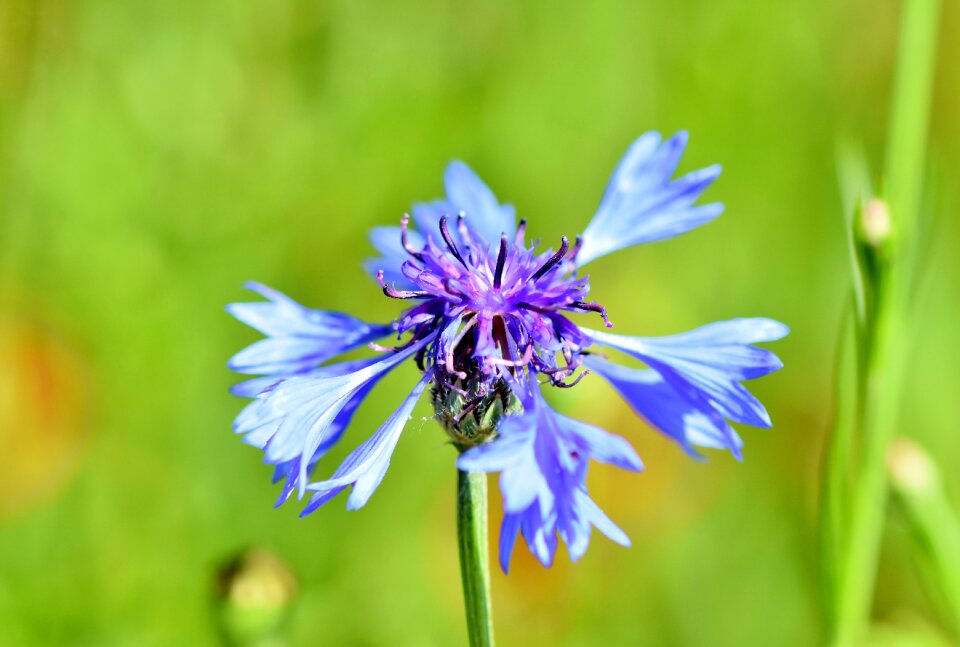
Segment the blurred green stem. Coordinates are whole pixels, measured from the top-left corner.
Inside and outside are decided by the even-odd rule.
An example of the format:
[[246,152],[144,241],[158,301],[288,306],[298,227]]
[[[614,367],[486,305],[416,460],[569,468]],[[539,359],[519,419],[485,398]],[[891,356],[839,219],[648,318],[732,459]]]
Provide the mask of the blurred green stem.
[[852,645],[867,627],[886,504],[886,485],[883,459],[887,446],[896,429],[899,410],[899,397],[902,373],[901,366],[902,321],[899,310],[894,305],[894,276],[892,272],[881,280],[876,297],[876,308],[865,332],[866,356],[861,419],[862,423],[858,458],[859,468],[851,488],[850,515],[845,533],[847,541],[841,543],[836,575],[835,645]]
[[469,641],[470,647],[492,647],[494,643],[491,606],[487,530],[487,479],[485,473],[458,471],[457,522],[460,564]]
[[934,74],[940,0],[906,0],[903,10],[894,89],[888,134],[885,173],[886,186],[885,193],[896,218],[898,229],[906,236],[915,236],[925,175],[927,138]]
[[887,466],[893,499],[902,511],[918,549],[918,555],[925,581],[947,620],[955,638],[960,638],[960,520],[946,494],[938,467],[933,459],[916,443],[904,438],[893,441],[887,455]]
[[[922,193],[939,9],[939,0],[905,0],[903,11],[884,180],[889,219],[882,240],[877,240],[868,204],[861,207],[857,251],[866,299],[865,312],[858,333],[858,405],[855,420],[858,444],[854,465],[840,465],[828,459],[828,470],[838,472],[831,477],[839,481],[841,469],[852,471],[849,499],[841,502],[849,513],[830,557],[833,613],[832,640],[835,645],[852,645],[864,633],[868,623],[887,498],[887,481],[883,458],[897,427],[906,353],[912,279],[916,261],[916,228]],[[841,457],[852,456],[850,435],[843,431]]]

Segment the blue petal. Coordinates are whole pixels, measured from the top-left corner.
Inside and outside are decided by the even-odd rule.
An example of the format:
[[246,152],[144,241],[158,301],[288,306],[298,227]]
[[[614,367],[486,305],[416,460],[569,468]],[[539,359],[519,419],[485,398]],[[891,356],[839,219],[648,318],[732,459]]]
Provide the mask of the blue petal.
[[[364,270],[375,278],[379,270],[384,272],[384,278],[388,284],[393,284],[400,289],[415,289],[415,284],[403,275],[401,269],[402,264],[411,257],[403,247],[400,227],[375,227],[370,231],[369,238],[374,247],[382,256],[366,259],[363,263]],[[415,231],[408,229],[407,238],[410,245],[417,249],[422,249],[425,243],[425,238]]]
[[309,514],[348,486],[352,486],[352,491],[347,504],[348,509],[355,510],[365,505],[384,477],[400,435],[416,404],[432,375],[427,372],[397,411],[392,414],[376,433],[351,453],[343,462],[330,479],[308,485],[308,489],[315,493],[301,515]]
[[[310,460],[307,470],[308,475],[316,464],[340,439],[348,426],[356,410],[372,389],[377,380],[365,386],[350,399],[331,424],[332,425]],[[273,479],[274,484],[281,479],[286,479],[276,503],[277,507],[287,500],[292,492],[299,487],[301,473],[300,466],[301,457],[299,457],[277,466]]]
[[[455,218],[462,209],[455,206],[445,200],[436,200],[431,202],[414,204],[411,209],[414,222],[419,232],[426,238],[430,237],[437,239],[439,235],[439,223],[442,217]],[[461,242],[456,228],[452,228],[450,232],[458,246]]]
[[358,404],[356,398],[395,366],[413,355],[434,338],[427,337],[402,350],[382,358],[348,363],[343,374],[331,374],[341,369],[339,365],[318,370],[319,374],[289,377],[259,396],[239,414],[234,424],[235,431],[255,440],[249,442],[264,449],[266,462],[277,464],[300,458],[299,489],[301,497],[305,491],[309,462],[303,459],[314,455],[325,442],[337,433],[337,421],[345,410]]
[[640,471],[644,468],[642,462],[631,445],[624,438],[609,433],[601,429],[576,420],[557,415],[569,428],[574,443],[579,446],[580,450],[591,458],[599,462],[611,464],[626,470]]
[[694,448],[695,446],[728,449],[737,457],[741,456],[742,440],[726,422],[718,424],[714,418],[699,411],[666,382],[660,374],[651,369],[636,369],[619,366],[595,357],[586,357],[583,362],[588,368],[606,378],[639,415],[676,442],[693,457],[699,460],[703,458]]
[[515,214],[512,206],[500,204],[493,193],[465,163],[453,160],[447,167],[445,173],[445,187],[449,204],[466,214],[466,221],[471,230],[478,233],[488,243],[498,241],[503,232],[512,237],[515,233]]
[[227,365],[239,373],[273,375],[290,375],[305,372],[325,361],[391,333],[392,326],[369,324],[346,314],[305,308],[285,295],[257,283],[250,283],[246,286],[271,300],[264,302],[229,304],[226,310],[241,321],[267,335],[267,339],[255,343],[235,355]]
[[581,489],[577,491],[578,505],[589,522],[614,542],[626,547],[630,547],[631,543],[626,533],[615,524],[609,518],[596,504],[587,494],[585,490]]
[[631,470],[639,470],[643,467],[632,447],[622,439],[597,428],[561,415],[549,408],[536,388],[532,393],[521,389],[525,409],[522,414],[508,417],[501,423],[498,437],[492,442],[466,451],[458,460],[458,468],[469,471],[500,472],[500,485],[503,496],[505,516],[501,534],[501,566],[507,571],[518,527],[533,554],[547,567],[552,563],[559,536],[567,545],[572,559],[578,559],[588,547],[591,525],[596,526],[619,541],[622,534],[605,516],[597,513],[586,495],[585,482],[587,466],[590,459],[613,464]]
[[661,135],[655,132],[648,132],[633,143],[615,170],[598,210],[583,234],[583,242],[576,259],[579,267],[599,257],[633,245],[666,239],[684,233],[718,217],[724,208],[718,203],[696,207],[692,206],[701,193],[718,177],[721,169],[716,165],[690,173],[676,180],[671,179],[687,142],[687,134],[681,131],[661,145]]
[[362,263],[363,271],[375,279],[381,270],[386,284],[401,290],[413,290],[418,288],[417,285],[404,276],[400,268],[403,261],[397,262],[393,259],[386,257],[366,258]]
[[499,563],[504,573],[508,573],[510,564],[518,533],[519,533],[521,520],[520,515],[505,514],[501,526],[499,542]]
[[[702,425],[702,419],[694,419],[696,429],[708,438],[716,438],[718,432],[728,437],[724,445],[737,454],[740,445],[727,430],[726,419],[759,427],[771,427],[769,416],[761,403],[741,385],[739,381],[756,378],[782,368],[782,363],[773,352],[751,346],[750,343],[777,340],[789,332],[785,325],[769,319],[737,319],[711,324],[689,332],[672,336],[652,338],[620,336],[598,331],[584,330],[596,343],[618,349],[644,362],[659,374],[663,379],[690,408],[709,418],[711,425]],[[630,392],[629,400],[645,415],[650,415],[651,406],[640,404],[644,396],[637,377],[607,372],[608,379],[622,383],[616,388]],[[674,437],[679,436],[675,419],[680,407],[674,402],[659,413],[652,414],[660,421],[652,421]],[[648,397],[656,397],[660,384],[646,389]]]
[[[329,432],[310,460],[308,467],[308,473],[324,454],[339,441],[348,426],[356,410],[378,380],[374,380],[361,389],[346,405],[333,422]],[[286,501],[299,483],[301,456],[276,465],[272,482],[276,483],[281,480],[286,480],[276,503],[277,507]],[[268,376],[250,379],[231,388],[231,392],[242,397],[254,398],[269,391],[286,378],[274,376]],[[363,360],[336,364],[316,369],[307,375],[313,377],[328,377],[346,374],[372,364],[375,360]],[[263,449],[270,438],[272,433],[249,433],[244,438],[248,443]]]
[[263,376],[249,379],[235,385],[230,388],[230,392],[234,395],[249,398],[254,398],[279,383],[285,377],[279,376]]

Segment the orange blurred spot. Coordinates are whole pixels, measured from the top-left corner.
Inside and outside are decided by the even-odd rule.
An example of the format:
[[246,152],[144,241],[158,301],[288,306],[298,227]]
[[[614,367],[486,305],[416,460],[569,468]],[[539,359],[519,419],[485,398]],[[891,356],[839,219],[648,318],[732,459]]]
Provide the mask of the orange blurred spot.
[[3,466],[0,470],[0,518],[9,516],[50,496],[64,485],[76,470],[84,443],[83,425],[87,404],[88,386],[79,361],[73,353],[50,332],[39,326],[3,317],[0,321],[0,444],[3,454]]

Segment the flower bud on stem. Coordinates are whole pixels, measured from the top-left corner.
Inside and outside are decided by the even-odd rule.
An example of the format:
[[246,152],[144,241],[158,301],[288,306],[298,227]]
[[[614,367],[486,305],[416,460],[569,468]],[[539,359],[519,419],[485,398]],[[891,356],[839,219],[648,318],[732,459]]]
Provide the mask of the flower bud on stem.
[[[840,385],[841,399],[852,404],[850,416],[840,417],[830,438],[825,464],[822,527],[830,643],[837,646],[855,645],[867,632],[878,558],[885,517],[888,485],[885,459],[889,445],[899,426],[899,406],[909,339],[909,315],[912,305],[912,287],[919,255],[915,253],[924,170],[939,7],[939,0],[904,0],[884,182],[884,201],[871,199],[861,204],[853,233],[854,271],[857,297],[856,370],[852,379]],[[861,191],[860,200],[871,196]]]

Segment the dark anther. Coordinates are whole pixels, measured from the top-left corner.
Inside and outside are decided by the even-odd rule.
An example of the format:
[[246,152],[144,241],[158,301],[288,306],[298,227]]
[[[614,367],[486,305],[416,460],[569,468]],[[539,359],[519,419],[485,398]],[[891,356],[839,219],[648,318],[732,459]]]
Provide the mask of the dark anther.
[[593,303],[588,303],[581,301],[575,301],[570,304],[570,307],[588,311],[596,312],[600,314],[607,328],[613,328],[613,324],[608,320],[606,309],[602,306],[595,302]]
[[422,262],[424,259],[421,253],[416,250],[408,241],[407,234],[407,229],[410,217],[409,214],[404,214],[401,220],[401,240],[403,248],[414,258]]
[[582,246],[583,242],[583,238],[580,234],[575,238],[575,242],[568,255],[568,260],[575,260]]
[[586,376],[590,374],[590,370],[585,370],[579,374],[572,382],[568,383],[565,382],[561,379],[554,379],[554,377],[551,377],[552,386],[560,388],[571,388],[575,386]]
[[519,246],[524,244],[525,233],[526,229],[527,223],[526,219],[521,219],[517,228],[515,239],[515,244]]
[[441,234],[449,250],[455,257],[465,268],[470,269],[463,258],[460,252],[457,248],[450,234],[447,222],[448,218],[444,216],[440,218],[439,227]]
[[518,308],[526,309],[543,314],[550,314],[550,310],[525,302],[519,302],[517,305]]
[[544,275],[560,262],[567,253],[569,246],[567,238],[565,236],[561,238],[561,248],[533,274],[532,279],[535,281]]
[[418,351],[415,357],[415,362],[418,369],[422,372],[425,370],[425,364],[426,346]]
[[501,235],[500,247],[496,267],[493,286],[494,288],[499,290],[501,287],[502,278],[507,252],[507,238],[505,234]]
[[442,278],[442,284],[445,290],[452,295],[463,299],[467,298],[465,294],[453,286],[450,278]]
[[416,291],[398,290],[387,285],[384,279],[384,275],[383,270],[378,270],[377,275],[377,280],[381,287],[384,294],[389,297],[399,299],[419,299],[433,297],[430,293],[423,291]]

